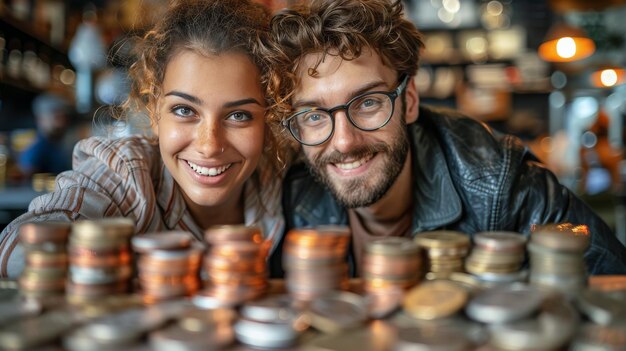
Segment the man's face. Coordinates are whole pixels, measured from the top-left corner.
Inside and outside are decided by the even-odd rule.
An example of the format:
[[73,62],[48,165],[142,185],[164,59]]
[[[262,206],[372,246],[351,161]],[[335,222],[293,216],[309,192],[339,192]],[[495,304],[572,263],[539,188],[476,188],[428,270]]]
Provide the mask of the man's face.
[[[353,126],[347,118],[345,109],[334,113],[334,132],[329,140],[319,146],[303,146],[306,161],[312,173],[327,186],[342,205],[349,208],[370,206],[384,196],[397,178],[405,162],[409,149],[408,139],[405,126],[407,121],[412,122],[416,116],[405,118],[406,111],[401,97],[396,99],[394,113],[389,123],[382,128],[374,131],[362,131]],[[399,78],[396,71],[384,65],[379,55],[373,51],[365,50],[357,60],[345,61],[336,56],[326,56],[317,68],[318,74],[312,78],[307,72],[309,67],[314,66],[320,54],[310,54],[304,57],[299,73],[300,83],[295,92],[292,102],[295,111],[310,107],[320,107],[328,109],[344,104],[357,95],[373,91],[393,91],[398,86]]]

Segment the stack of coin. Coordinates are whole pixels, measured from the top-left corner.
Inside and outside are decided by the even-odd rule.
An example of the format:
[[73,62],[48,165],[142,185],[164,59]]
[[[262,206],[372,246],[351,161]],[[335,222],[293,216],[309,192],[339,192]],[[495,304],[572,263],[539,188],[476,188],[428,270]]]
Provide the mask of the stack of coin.
[[403,289],[409,288],[416,284],[421,278],[422,274],[422,261],[419,247],[415,242],[408,238],[402,237],[389,237],[375,240],[368,243],[365,247],[363,261],[362,274],[364,281],[364,289],[367,291],[377,290],[391,286],[397,286]]
[[68,250],[70,267],[69,272],[69,280],[66,288],[68,300],[72,302],[86,302],[96,300],[104,296],[128,292],[129,280],[132,275],[131,258],[129,241],[134,231],[134,222],[127,218],[105,218],[107,219],[77,221],[73,225],[69,241]]
[[421,233],[415,236],[414,240],[418,245],[425,250],[428,264],[426,268],[427,272],[437,273],[443,275],[455,272],[463,272],[464,268],[464,259],[468,252],[470,247],[470,241],[469,236],[463,233],[454,231],[445,231],[434,231]]
[[342,226],[321,226],[311,229],[292,229],[286,236],[283,252],[283,266],[285,270],[285,279],[287,289],[296,300],[307,301],[334,290],[346,289],[348,284],[348,269],[346,261],[346,257],[350,234],[348,227]]
[[266,260],[271,242],[264,239],[260,228],[255,226],[233,225],[224,225],[208,228],[205,233],[205,240],[210,245],[203,262],[204,274],[206,275],[205,288],[194,297],[194,301],[201,308],[211,308],[223,306],[235,306],[263,295],[268,289],[268,276],[266,266]]
[[198,242],[193,243],[193,237],[190,233],[173,231],[167,232],[139,235],[132,238],[132,246],[134,251],[140,254],[137,262],[138,280],[144,302],[151,303],[184,296],[191,296],[200,288],[199,272],[204,246]]
[[586,267],[583,256],[590,242],[590,236],[587,226],[583,225],[574,226],[566,223],[536,227],[531,237],[528,247],[530,259],[530,283],[562,292],[568,294],[580,290],[587,285]]
[[66,222],[40,222],[38,223],[26,223],[21,226],[19,232],[20,241],[25,255],[25,268],[19,280],[21,292],[25,297],[43,298],[62,295],[66,285],[68,257],[66,250],[68,237],[71,230],[71,224]]
[[466,260],[465,267],[467,271],[483,281],[498,283],[509,283],[524,280],[524,272],[520,272],[525,258],[526,239],[522,234],[511,232],[482,232],[475,234],[473,238],[474,244],[470,255]]

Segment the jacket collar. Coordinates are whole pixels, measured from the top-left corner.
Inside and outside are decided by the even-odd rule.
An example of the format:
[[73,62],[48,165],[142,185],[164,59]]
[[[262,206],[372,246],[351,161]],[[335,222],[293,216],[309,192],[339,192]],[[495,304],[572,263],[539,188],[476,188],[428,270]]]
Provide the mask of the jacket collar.
[[432,116],[433,112],[426,108],[420,108],[420,115],[417,121],[407,127],[411,145],[414,197],[413,223],[412,230],[414,234],[420,232],[444,227],[459,219],[462,214],[462,206],[460,198],[452,180],[449,167],[442,147],[437,140],[436,131],[432,126],[440,116]]

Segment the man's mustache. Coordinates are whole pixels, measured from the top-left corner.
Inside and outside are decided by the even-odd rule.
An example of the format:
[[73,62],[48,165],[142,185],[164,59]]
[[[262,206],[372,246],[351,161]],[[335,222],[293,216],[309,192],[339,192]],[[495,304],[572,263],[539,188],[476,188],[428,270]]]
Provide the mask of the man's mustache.
[[390,148],[387,144],[383,143],[378,143],[374,144],[366,145],[353,150],[348,153],[343,153],[337,150],[334,150],[327,154],[322,154],[314,158],[314,164],[318,165],[322,164],[335,163],[341,163],[347,160],[354,160],[362,158],[366,156],[381,152],[389,152]]

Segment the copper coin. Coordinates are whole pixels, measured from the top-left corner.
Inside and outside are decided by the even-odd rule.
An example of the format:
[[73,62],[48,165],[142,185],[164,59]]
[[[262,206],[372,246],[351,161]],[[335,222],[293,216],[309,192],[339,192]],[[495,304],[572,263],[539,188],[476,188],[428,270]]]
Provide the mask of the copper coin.
[[232,225],[221,225],[217,226],[214,226],[207,229],[204,236],[206,241],[211,244],[237,241],[250,242],[260,244],[263,240],[262,232],[260,228],[256,226]]
[[22,224],[19,229],[19,233],[20,241],[29,244],[37,244],[49,242],[58,243],[63,243],[67,241],[71,230],[71,223],[56,221],[47,221],[45,222],[34,222]]

